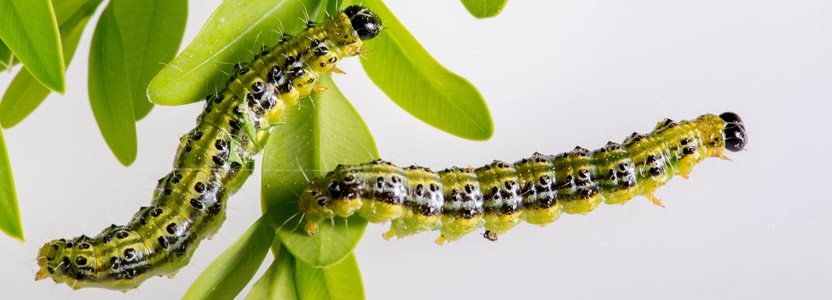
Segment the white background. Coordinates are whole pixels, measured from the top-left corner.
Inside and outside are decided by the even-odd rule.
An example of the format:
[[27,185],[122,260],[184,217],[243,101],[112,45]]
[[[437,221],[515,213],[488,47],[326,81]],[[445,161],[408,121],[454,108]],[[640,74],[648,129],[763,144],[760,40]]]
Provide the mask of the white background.
[[[668,208],[657,208],[641,197],[624,206],[603,206],[588,215],[567,215],[545,228],[522,224],[492,244],[475,234],[440,248],[432,242],[439,233],[426,233],[401,240],[383,241],[384,225],[370,225],[356,250],[368,299],[553,299],[829,299],[832,295],[832,200],[829,193],[830,163],[829,102],[832,95],[832,4],[827,1],[538,1],[511,1],[500,16],[485,21],[471,18],[458,1],[426,1],[390,1],[389,7],[436,59],[477,86],[491,108],[496,133],[489,142],[468,142],[432,128],[407,115],[373,86],[355,59],[340,64],[350,75],[336,76],[338,84],[368,123],[383,158],[402,165],[417,163],[435,168],[483,164],[495,159],[514,161],[535,152],[560,153],[578,145],[595,149],[610,140],[619,141],[633,131],[648,132],[661,118],[690,119],[704,113],[737,112],[744,120],[750,136],[748,151],[732,154],[733,162],[710,159],[697,166],[689,180],[675,179],[657,192]],[[52,95],[20,125],[4,131],[15,177],[27,242],[25,246],[0,235],[0,298],[113,299],[164,299],[181,297],[193,280],[259,216],[259,170],[230,202],[227,222],[213,240],[204,242],[192,261],[174,279],[154,278],[126,294],[94,289],[75,291],[48,281],[33,282],[36,250],[49,239],[97,233],[110,223],[124,224],[141,205],[148,205],[157,179],[169,171],[179,136],[192,128],[202,103],[181,107],[158,107],[138,125],[139,157],[130,169],[120,166],[103,142],[90,111],[86,89],[87,56],[94,18],[67,73],[69,87],[66,96]],[[185,43],[189,42],[220,1],[192,1]],[[13,74],[1,74],[0,87],[7,87]]]

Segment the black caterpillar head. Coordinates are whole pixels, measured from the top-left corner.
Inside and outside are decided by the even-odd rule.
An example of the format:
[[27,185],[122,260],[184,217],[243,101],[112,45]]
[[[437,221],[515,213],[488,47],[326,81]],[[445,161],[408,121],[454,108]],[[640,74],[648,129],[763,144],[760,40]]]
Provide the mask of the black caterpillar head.
[[737,152],[744,149],[748,141],[746,130],[743,122],[739,116],[732,112],[725,112],[720,115],[720,118],[725,122],[724,131],[726,149],[733,152]]
[[353,5],[346,8],[343,12],[348,16],[351,21],[352,26],[361,40],[368,40],[377,36],[382,29],[381,19],[374,13],[368,9],[364,7],[356,5]]

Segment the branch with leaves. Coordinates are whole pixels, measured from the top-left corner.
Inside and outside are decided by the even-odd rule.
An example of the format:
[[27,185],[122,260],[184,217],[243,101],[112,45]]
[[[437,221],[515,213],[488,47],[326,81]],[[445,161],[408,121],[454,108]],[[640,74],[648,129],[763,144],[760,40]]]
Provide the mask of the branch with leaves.
[[[179,105],[199,101],[225,83],[231,66],[223,62],[250,60],[253,49],[277,43],[281,32],[298,32],[304,25],[294,19],[320,20],[355,1],[301,0],[241,0],[225,1],[215,12],[198,35],[182,53],[171,61],[182,38],[187,8],[186,1],[160,1],[111,0],[96,24],[91,50],[88,83],[91,105],[103,137],[118,160],[127,167],[135,160],[137,153],[136,122],[148,114],[154,104]],[[186,297],[203,298],[232,298],[248,283],[271,247],[275,260],[269,270],[256,284],[249,297],[285,298],[290,296],[346,299],[363,298],[360,276],[352,251],[364,231],[366,221],[355,217],[346,223],[325,225],[315,237],[309,237],[284,225],[296,217],[298,192],[304,187],[305,176],[318,176],[339,163],[365,161],[378,156],[372,137],[358,114],[327,76],[318,82],[330,89],[310,97],[314,104],[286,114],[286,124],[274,130],[264,157],[262,203],[264,215],[193,284]],[[374,52],[361,57],[365,70],[376,85],[398,105],[419,119],[437,128],[466,139],[485,140],[493,134],[493,125],[486,105],[480,94],[468,81],[444,68],[430,56],[380,0],[360,1],[375,11],[385,21],[383,36],[365,45]],[[53,91],[65,92],[64,69],[74,55],[82,32],[102,0],[27,1],[9,0],[0,3],[0,68],[7,69],[21,62],[24,66],[6,90],[0,106],[0,125],[9,128],[21,122]],[[23,236],[5,144],[0,136],[0,229],[21,241]],[[473,15],[480,18],[497,15],[507,1],[461,1]],[[332,136],[350,136],[349,144]]]

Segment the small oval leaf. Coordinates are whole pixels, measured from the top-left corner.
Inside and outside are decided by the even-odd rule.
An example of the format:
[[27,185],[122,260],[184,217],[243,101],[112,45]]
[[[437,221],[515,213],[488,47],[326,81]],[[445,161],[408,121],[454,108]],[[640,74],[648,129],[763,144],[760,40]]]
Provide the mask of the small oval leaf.
[[11,167],[2,132],[0,130],[0,229],[9,236],[23,242],[24,238],[23,232],[14,184]]
[[122,40],[125,60],[129,62],[126,69],[130,88],[130,97],[134,105],[135,120],[140,120],[149,113],[153,106],[147,96],[147,88],[154,75],[168,62],[175,56],[183,37],[187,18],[187,0],[158,0],[130,1],[118,0],[113,2],[113,11]]
[[275,239],[272,247],[276,257],[270,266],[258,281],[256,281],[246,298],[252,300],[263,300],[267,299],[282,300],[289,300],[298,299],[295,288],[294,273],[294,257],[282,245],[278,239]]
[[[65,0],[52,3],[54,7],[55,15],[58,23],[62,44],[64,59],[68,67],[71,56],[66,54],[69,52],[74,52],[74,48],[78,45],[72,47],[73,51],[68,51],[67,40],[68,32],[72,30],[77,24],[82,23],[86,24],[95,9],[102,0]],[[14,55],[4,42],[0,39],[0,72],[20,62]]]
[[[0,104],[0,123],[4,129],[13,127],[24,119],[41,104],[51,91],[35,79],[27,69],[23,67],[14,78],[6,91]],[[76,0],[74,1],[62,1],[57,3],[55,8],[61,30],[61,35],[63,50],[63,54],[66,59],[65,63],[69,65],[77,49],[82,34],[87,23],[101,0],[88,2]]]
[[279,29],[291,35],[301,30],[305,25],[297,16],[316,15],[321,6],[321,0],[227,0],[222,3],[212,15],[192,42],[172,61],[167,65],[153,78],[147,91],[150,100],[154,103],[164,105],[180,105],[198,101],[224,87],[234,64],[243,61],[250,61],[253,57],[252,53],[263,45],[275,45],[280,37]]
[[65,91],[65,79],[64,75],[65,67],[55,13],[51,1],[47,0],[5,0],[0,2],[0,38],[33,75],[45,86],[52,90],[62,93]]
[[215,260],[204,271],[191,286],[182,299],[233,299],[248,283],[260,267],[275,237],[275,232],[268,217],[263,216],[254,223],[246,232]]
[[0,39],[0,71],[4,71],[17,64],[19,61],[15,59],[13,54],[6,44]]
[[130,87],[126,73],[127,68],[120,33],[115,20],[112,1],[101,15],[92,40],[89,61],[89,72],[88,89],[92,109],[102,135],[119,162],[126,166],[130,165],[136,158],[137,150],[137,142],[133,108],[133,104],[130,98]]
[[461,0],[464,6],[469,12],[473,16],[480,19],[493,17],[498,15],[502,11],[506,4],[508,0]]
[[286,115],[286,124],[274,129],[267,145],[262,170],[263,185],[262,194],[263,210],[268,213],[279,228],[278,235],[288,250],[299,260],[316,267],[330,265],[339,261],[351,252],[362,235],[367,223],[363,218],[355,216],[346,220],[340,219],[332,223],[325,222],[316,235],[310,238],[303,230],[302,217],[298,215],[297,195],[307,186],[310,179],[322,175],[327,171],[342,163],[355,163],[377,158],[377,152],[372,137],[363,121],[327,75],[321,77],[319,83],[330,88],[326,91],[312,96],[313,102],[302,102],[299,109],[290,109]]
[[300,300],[301,299],[363,300],[364,296],[363,284],[355,255],[351,252],[345,259],[338,263],[325,268],[317,268],[298,261],[296,265],[295,279]]
[[24,119],[40,105],[51,92],[51,91],[38,82],[24,67],[13,79],[0,102],[0,122],[3,128],[10,128],[16,125]]
[[375,84],[391,99],[398,105],[411,114],[424,122],[444,131],[463,138],[474,140],[487,140],[493,133],[493,123],[484,99],[473,85],[465,79],[445,68],[436,61],[430,55],[394,16],[390,10],[379,0],[365,0],[364,3],[381,17],[385,30],[375,39],[366,41],[363,48],[373,51],[371,55],[363,55],[361,59],[364,69]]

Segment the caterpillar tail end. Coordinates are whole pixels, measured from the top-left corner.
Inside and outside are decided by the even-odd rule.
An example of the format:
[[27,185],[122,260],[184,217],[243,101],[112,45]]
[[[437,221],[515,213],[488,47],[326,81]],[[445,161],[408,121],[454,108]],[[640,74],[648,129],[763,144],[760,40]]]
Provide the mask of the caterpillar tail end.
[[37,273],[35,275],[34,280],[37,281],[45,279],[48,277],[48,273],[45,267],[45,263],[41,263],[39,257],[38,261],[39,269]]
[[314,236],[316,233],[319,227],[319,225],[314,223],[309,222],[305,227],[305,230],[308,235],[310,236]]
[[47,274],[45,269],[43,268],[41,268],[35,275],[35,276],[34,280],[37,281],[42,280],[47,278]]
[[[55,248],[52,247],[53,242],[48,242],[50,243],[46,243],[39,249],[37,257],[38,271],[35,275],[35,281],[43,280],[48,278],[53,277],[49,271],[51,269],[47,266],[48,262],[48,257],[52,257],[56,256]],[[56,283],[59,283],[56,279]]]

